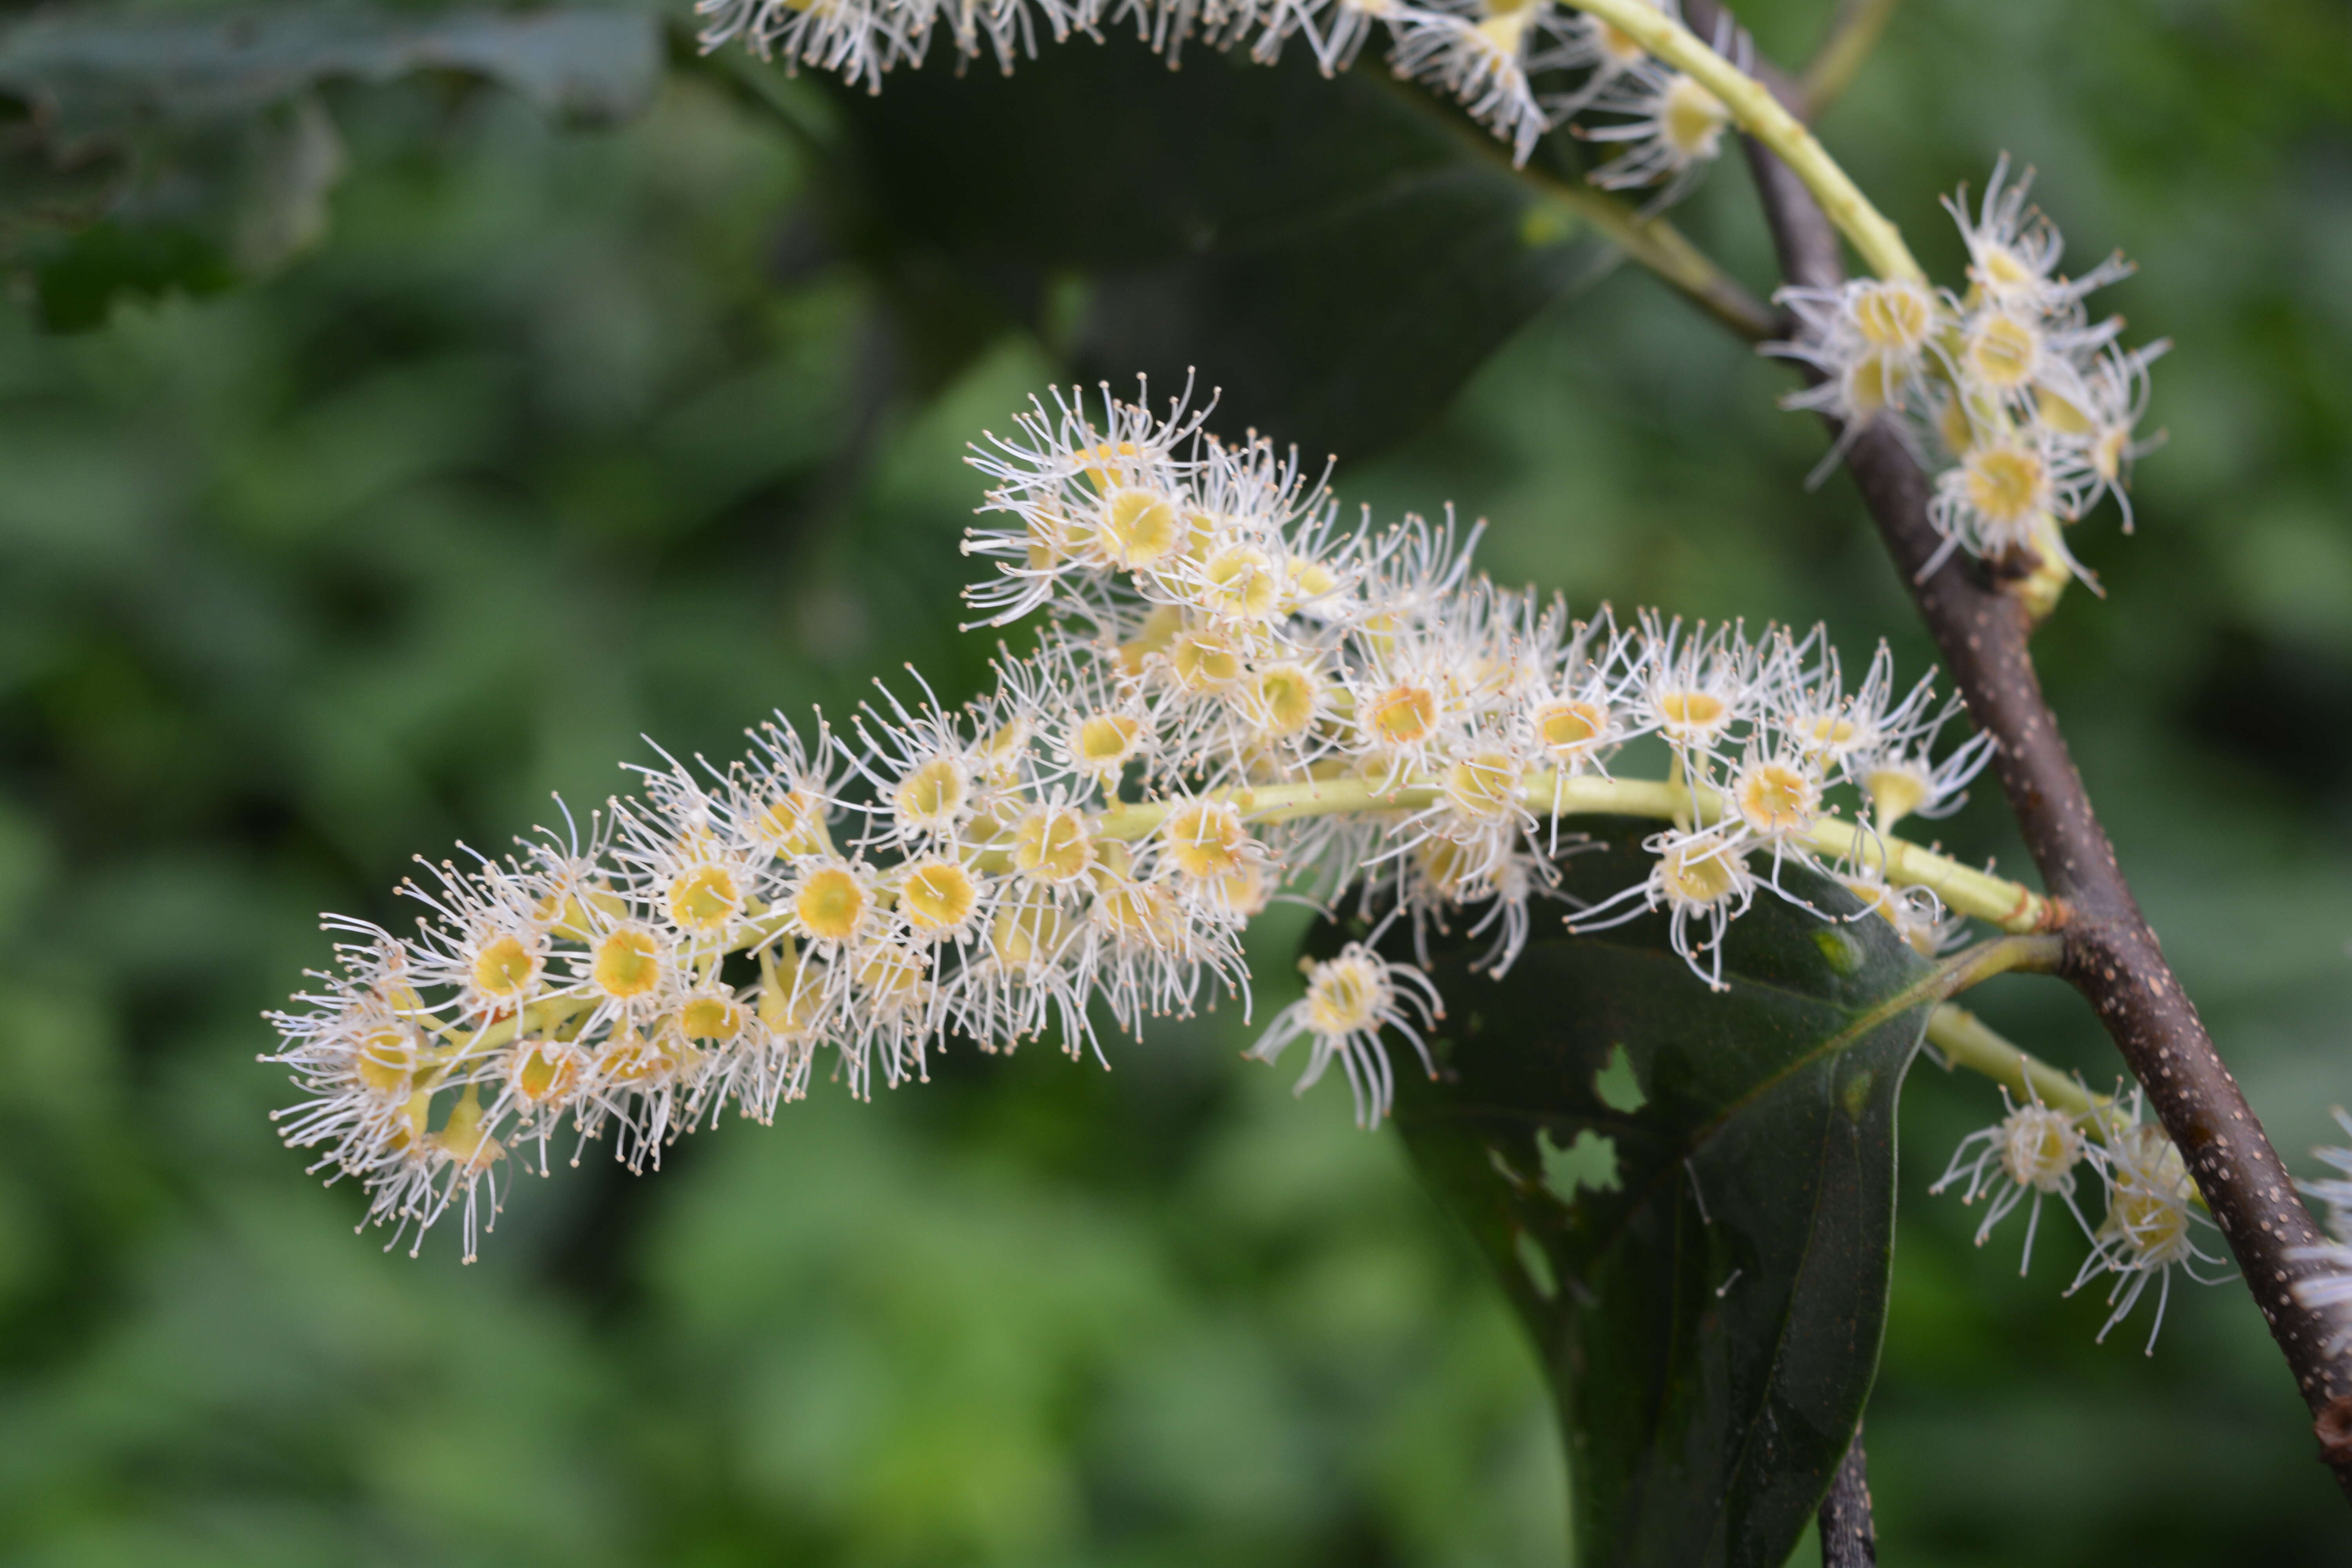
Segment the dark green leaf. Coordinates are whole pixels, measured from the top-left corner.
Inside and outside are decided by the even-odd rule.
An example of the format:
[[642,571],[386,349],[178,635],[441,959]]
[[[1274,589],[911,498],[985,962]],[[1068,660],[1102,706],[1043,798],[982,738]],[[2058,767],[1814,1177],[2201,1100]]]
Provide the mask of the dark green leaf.
[[[1311,450],[1363,456],[1427,424],[1492,351],[1594,260],[1573,216],[1511,173],[1499,153],[1438,108],[1362,70],[1325,81],[1298,49],[1272,68],[1196,50],[1174,71],[1128,37],[1095,47],[1079,42],[1049,50],[1012,77],[927,70],[894,79],[879,98],[837,93],[878,223],[897,240],[930,248],[970,275],[994,280],[1013,312],[1041,322],[1084,377],[1129,386],[1139,371],[1171,390],[1192,370],[1223,391],[1221,429],[1269,428]],[[1075,274],[1082,288],[1062,292],[1044,285]]]
[[54,331],[84,331],[102,326],[116,298],[153,297],[175,290],[195,295],[212,294],[233,285],[236,276],[223,251],[202,237],[182,228],[130,228],[103,222],[63,239],[33,270],[42,325]]
[[210,290],[276,268],[326,232],[329,195],[346,167],[341,140],[316,89],[333,79],[379,82],[425,70],[498,81],[551,114],[599,122],[635,113],[648,101],[661,68],[658,29],[652,16],[608,10],[413,14],[338,6],[224,14],[126,16],[110,9],[61,8],[0,31],[0,99],[16,112],[0,122],[0,255],[32,270],[45,323],[58,331],[97,326],[120,295]]
[[332,78],[382,82],[421,70],[446,70],[499,81],[548,112],[605,121],[635,114],[648,100],[662,63],[656,26],[651,16],[614,10],[415,14],[352,7],[303,6],[222,15],[126,16],[108,10],[69,9],[37,16],[0,34],[0,89],[32,102],[61,154],[71,156],[89,139],[121,135],[157,123],[184,125],[240,119]]
[[[1477,1241],[1534,1336],[1559,1400],[1569,1446],[1579,1563],[1664,1567],[1781,1563],[1797,1543],[1855,1428],[1874,1373],[1887,1298],[1895,1205],[1895,1116],[1898,1089],[1927,1025],[1934,971],[1877,919],[1828,920],[1765,893],[1730,932],[1723,993],[1710,993],[1672,950],[1663,917],[1580,937],[1543,930],[1501,982],[1469,970],[1484,942],[1439,942],[1432,972],[1450,1008],[1437,1030],[1438,1082],[1402,1073],[1397,1120],[1423,1177]],[[1642,879],[1649,858],[1622,829],[1564,864],[1570,890],[1595,899]],[[1839,916],[1856,908],[1834,885],[1792,870],[1784,884]]]

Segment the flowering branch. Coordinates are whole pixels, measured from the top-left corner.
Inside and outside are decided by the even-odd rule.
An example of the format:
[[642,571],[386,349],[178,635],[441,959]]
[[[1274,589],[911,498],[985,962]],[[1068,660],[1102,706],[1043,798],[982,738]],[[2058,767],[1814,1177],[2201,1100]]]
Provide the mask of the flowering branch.
[[[1681,71],[1713,93],[1742,131],[1774,152],[1804,184],[1825,214],[1876,274],[1884,279],[1924,283],[1927,275],[1909,252],[1895,225],[1878,212],[1797,116],[1767,88],[1650,0],[1569,0],[1575,7],[1620,30],[1656,58]],[[1692,5],[1695,19],[1701,7]]]
[[[930,1051],[959,1037],[995,1051],[1056,1027],[1074,1056],[1093,1045],[1096,1004],[1128,1035],[1216,991],[1248,994],[1241,931],[1279,893],[1321,905],[1351,888],[1380,929],[1311,971],[1306,998],[1274,1019],[1253,1053],[1267,1060],[1307,1037],[1307,1083],[1338,1061],[1367,1125],[1383,1119],[1394,1088],[1385,1034],[1420,1056],[1442,1004],[1421,967],[1383,958],[1370,943],[1400,920],[1416,939],[1466,919],[1496,975],[1516,961],[1546,900],[1582,931],[1662,910],[1691,971],[1720,990],[1726,931],[1762,895],[1834,919],[1781,879],[1791,866],[1836,881],[1922,953],[1948,948],[1966,915],[2029,933],[2060,918],[2047,900],[1897,837],[1900,823],[1952,810],[1990,751],[1982,736],[1937,754],[1957,704],[1898,681],[1884,647],[1851,684],[1825,632],[1695,626],[1645,613],[1626,627],[1469,574],[1470,536],[1413,518],[1376,532],[1263,437],[1230,447],[1207,434],[1187,392],[1166,409],[1055,394],[971,454],[991,487],[965,549],[996,563],[966,601],[1000,626],[1047,612],[1035,649],[998,658],[995,688],[960,710],[884,692],[841,730],[765,725],[744,760],[646,769],[642,795],[402,889],[427,908],[413,938],[338,917],[340,966],[275,1021],[304,1099],[280,1131],[370,1189],[372,1217],[401,1235],[457,1215],[468,1253],[497,1211],[509,1147],[611,1134],[633,1169],[729,1106],[761,1121],[805,1092],[821,1053],[856,1094],[927,1076]],[[1592,905],[1567,899],[1557,863],[1583,842],[1562,820],[1598,813],[1657,819],[1646,875]],[[1938,969],[1924,995],[2048,956],[2047,937],[2010,935]],[[1614,775],[1621,752],[1646,735],[1672,764],[1664,781]]]
[[[2296,1195],[2294,1184],[2220,1057],[2141,912],[2044,698],[2029,652],[2029,608],[1972,562],[1952,554],[1930,516],[1930,482],[1896,430],[1882,420],[1851,431],[1825,414],[1857,486],[1978,723],[2000,741],[1995,770],[2051,897],[2062,905],[2065,954],[2059,972],[2089,999],[2192,1174],[2324,1435],[2352,1421],[2352,1364],[2330,1312],[2297,1300],[2295,1282],[2320,1275],[2323,1236]],[[1769,148],[1750,142],[1748,153],[1786,279],[1800,289],[1836,289],[1844,278],[1834,229],[1811,187]],[[2323,1442],[2323,1456],[2352,1496],[2352,1446]],[[1695,0],[1694,16],[1713,10],[1712,0]]]

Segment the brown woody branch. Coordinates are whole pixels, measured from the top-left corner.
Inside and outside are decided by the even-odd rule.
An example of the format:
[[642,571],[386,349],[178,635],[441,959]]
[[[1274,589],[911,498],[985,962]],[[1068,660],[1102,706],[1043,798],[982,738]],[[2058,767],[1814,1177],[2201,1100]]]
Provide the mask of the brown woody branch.
[[[1877,425],[1853,437],[1843,460],[1978,725],[1998,737],[1998,777],[2049,894],[2064,904],[2063,975],[2090,1001],[2197,1182],[2315,1417],[2323,1458],[2352,1497],[2352,1358],[2330,1349],[2336,1323],[2293,1300],[2292,1284],[2319,1267],[2292,1255],[2324,1239],[2296,1194],[2290,1175],[2219,1055],[2137,905],[2043,695],[2029,651],[2030,621],[2023,605],[1966,555],[1951,552],[1933,573],[1926,568],[1944,546],[1927,514],[1931,481],[1893,428]],[[1792,285],[1834,285],[1845,277],[1838,237],[1808,191],[1776,157],[1750,139],[1745,146],[1785,279]],[[1685,0],[1693,28],[1712,37],[1715,0]],[[1794,108],[1790,84],[1763,67],[1759,73]]]
[[1844,1458],[1834,1475],[1829,1491],[1818,1510],[1817,1522],[1822,1568],[1876,1568],[1878,1559],[1862,1430],[1858,1426]]

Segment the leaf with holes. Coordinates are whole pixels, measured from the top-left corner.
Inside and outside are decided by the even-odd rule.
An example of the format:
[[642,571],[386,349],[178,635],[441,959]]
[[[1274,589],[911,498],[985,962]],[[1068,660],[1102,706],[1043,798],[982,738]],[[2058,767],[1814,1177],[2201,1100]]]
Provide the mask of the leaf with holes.
[[[1875,1371],[1887,1299],[1895,1205],[1896,1097],[1936,999],[1937,973],[1883,923],[1824,879],[1792,869],[1782,881],[1822,914],[1764,894],[1727,939],[1724,992],[1711,993],[1672,950],[1662,917],[1582,936],[1542,930],[1502,981],[1471,972],[1484,942],[1433,941],[1431,971],[1449,1008],[1433,1040],[1439,1079],[1402,1072],[1396,1119],[1421,1173],[1494,1267],[1537,1343],[1567,1433],[1579,1563],[1680,1567],[1782,1563],[1810,1521],[1855,1429]],[[1568,890],[1595,900],[1645,875],[1648,858],[1620,825],[1562,865]],[[1335,947],[1347,931],[1326,926],[1313,943]],[[1391,937],[1391,957],[1410,957],[1411,937]]]

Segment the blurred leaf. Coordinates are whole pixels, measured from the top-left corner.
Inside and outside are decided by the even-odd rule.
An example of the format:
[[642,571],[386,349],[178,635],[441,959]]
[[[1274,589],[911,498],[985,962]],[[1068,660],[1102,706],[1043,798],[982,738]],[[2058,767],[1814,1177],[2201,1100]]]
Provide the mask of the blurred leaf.
[[177,228],[147,229],[103,222],[68,238],[44,257],[34,271],[42,324],[56,331],[84,331],[103,324],[117,297],[154,297],[170,292],[207,295],[234,285],[236,275],[220,247],[198,234]]
[[1438,106],[1360,71],[1325,81],[1299,50],[1271,68],[1200,50],[1176,72],[1132,40],[1115,37],[1105,47],[1049,49],[1013,77],[915,72],[879,100],[837,89],[868,222],[885,244],[929,251],[983,284],[1067,354],[1080,378],[1128,385],[1139,371],[1171,391],[1191,369],[1223,392],[1221,429],[1269,428],[1311,450],[1362,456],[1422,429],[1496,348],[1593,263],[1577,225]]
[[[1532,1333],[1559,1402],[1568,1437],[1579,1562],[1682,1568],[1702,1563],[1780,1565],[1796,1546],[1853,1435],[1874,1373],[1887,1301],[1895,1209],[1895,1108],[1904,1075],[1925,1031],[1933,971],[1879,921],[1832,921],[1765,893],[1730,932],[1722,993],[1710,993],[1672,950],[1663,916],[1587,936],[1539,935],[1500,983],[1471,968],[1483,942],[1445,941],[1432,972],[1451,1009],[1434,1043],[1441,1080],[1402,1073],[1396,1120],[1425,1179],[1476,1240]],[[1630,836],[1565,862],[1568,889],[1591,899],[1641,880],[1652,860]],[[1833,884],[1784,870],[1790,889],[1842,916],[1856,908]],[[1326,926],[1316,942],[1334,947],[1342,933]]]
[[549,113],[610,121],[642,110],[658,78],[661,50],[653,17],[622,11],[555,9],[526,14],[465,12],[424,16],[368,8],[295,7],[205,16],[126,16],[90,7],[45,13],[0,34],[0,88],[34,104],[58,148],[70,155],[90,138],[122,135],[151,123],[186,124],[241,118],[333,78],[383,82],[420,70],[446,70],[498,81]]
[[346,170],[346,153],[333,121],[315,92],[306,91],[253,122],[254,152],[232,231],[232,256],[243,271],[266,272],[309,247],[324,236],[330,220],[325,199]]
[[320,240],[328,226],[327,197],[346,169],[341,138],[315,89],[335,79],[381,82],[420,71],[446,71],[501,83],[552,116],[601,123],[636,114],[649,101],[662,65],[657,27],[652,16],[597,9],[420,16],[360,8],[264,10],[191,17],[68,7],[0,31],[0,93],[21,103],[23,113],[0,128],[0,253],[32,264],[45,322],[54,330],[81,330],[101,323],[116,296],[181,289],[200,294],[275,268]]

